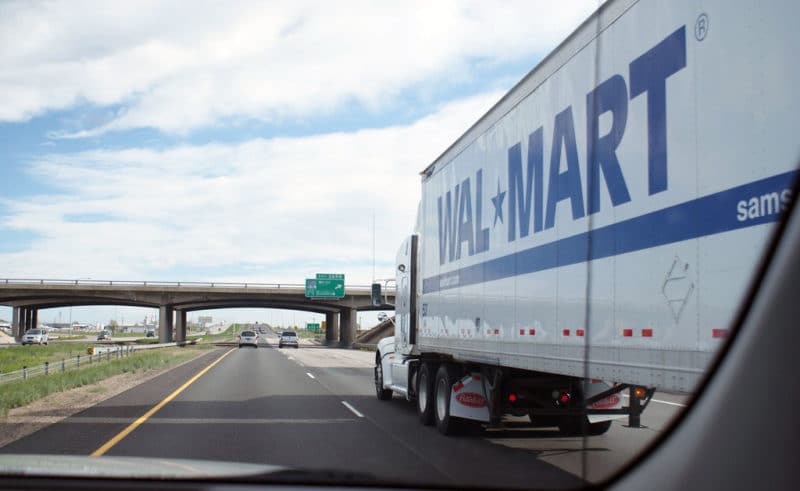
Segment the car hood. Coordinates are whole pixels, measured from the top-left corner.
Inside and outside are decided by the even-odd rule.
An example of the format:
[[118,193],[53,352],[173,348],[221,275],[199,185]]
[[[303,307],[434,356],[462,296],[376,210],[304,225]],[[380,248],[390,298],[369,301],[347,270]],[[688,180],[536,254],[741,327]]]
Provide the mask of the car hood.
[[284,467],[264,464],[259,464],[181,459],[107,456],[96,457],[31,454],[9,454],[0,456],[0,475],[9,476],[49,476],[162,479],[237,478],[268,475],[272,473],[288,470]]
[[171,480],[217,480],[226,482],[345,484],[374,484],[378,481],[370,473],[325,469],[303,469],[277,465],[188,459],[104,456],[99,457],[34,454],[0,454],[0,477],[54,477],[116,479]]

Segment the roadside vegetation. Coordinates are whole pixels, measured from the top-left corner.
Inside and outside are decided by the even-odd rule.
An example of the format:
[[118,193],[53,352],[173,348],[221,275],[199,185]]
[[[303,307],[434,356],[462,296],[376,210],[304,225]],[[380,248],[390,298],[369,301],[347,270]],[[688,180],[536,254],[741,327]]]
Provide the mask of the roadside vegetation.
[[87,348],[97,343],[85,343],[51,344],[44,346],[37,345],[19,346],[10,346],[0,350],[0,373],[5,373],[22,369],[24,367],[31,367],[43,364],[46,362],[52,363],[59,362],[63,359],[67,359],[72,358],[79,354],[83,356],[87,354]]
[[[202,337],[204,342],[209,341],[213,342],[216,341],[224,341],[233,339],[238,333],[245,328],[244,325],[236,324],[232,324],[225,330],[217,334],[197,336],[198,337]],[[190,339],[194,336],[188,336],[187,339]]]
[[317,332],[313,331],[309,331],[304,329],[299,329],[301,330],[296,331],[299,338],[308,339],[312,339],[325,340],[325,331],[323,330]]
[[145,371],[162,368],[181,363],[196,356],[197,351],[212,348],[203,346],[191,346],[180,348],[166,348],[134,352],[128,357],[99,364],[86,368],[71,370],[64,373],[59,373],[6,383],[0,385],[0,416],[5,416],[11,408],[23,406],[50,394],[96,383],[109,377],[120,374]]
[[142,338],[136,339],[133,343],[142,345],[143,344],[158,344],[159,341],[158,338],[152,338],[154,337],[148,338],[144,337]]
[[58,336],[53,336],[49,338],[49,342],[58,341],[84,340],[86,339],[86,335],[56,335]]

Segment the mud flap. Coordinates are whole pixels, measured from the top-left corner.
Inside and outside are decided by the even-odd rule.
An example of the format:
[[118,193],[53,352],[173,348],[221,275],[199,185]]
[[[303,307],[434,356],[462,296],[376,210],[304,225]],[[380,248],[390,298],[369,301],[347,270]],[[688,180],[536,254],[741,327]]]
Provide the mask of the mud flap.
[[[587,405],[587,409],[615,409],[622,410],[623,404],[621,394],[611,394],[597,401]],[[585,381],[583,387],[586,400],[612,388],[613,384],[603,381],[595,382]],[[589,414],[587,415],[589,423],[595,423],[612,420],[625,418],[625,414],[617,415]]]
[[450,408],[450,415],[454,417],[477,421],[486,422],[490,421],[489,403],[485,392],[481,374],[477,373],[473,373],[463,377],[451,387]]

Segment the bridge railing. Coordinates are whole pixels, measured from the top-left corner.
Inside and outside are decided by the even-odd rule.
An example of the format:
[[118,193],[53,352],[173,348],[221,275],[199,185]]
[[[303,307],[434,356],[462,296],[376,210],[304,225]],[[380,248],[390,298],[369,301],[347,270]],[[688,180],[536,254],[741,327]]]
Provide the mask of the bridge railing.
[[[261,288],[280,289],[305,289],[305,284],[279,283],[200,282],[192,281],[147,281],[125,280],[65,279],[54,279],[9,278],[0,280],[0,285],[17,285],[28,286],[32,285],[51,286],[107,286],[130,287],[147,287],[160,288],[167,287],[182,288],[252,288],[257,289]],[[346,285],[346,290],[370,291],[371,285]]]

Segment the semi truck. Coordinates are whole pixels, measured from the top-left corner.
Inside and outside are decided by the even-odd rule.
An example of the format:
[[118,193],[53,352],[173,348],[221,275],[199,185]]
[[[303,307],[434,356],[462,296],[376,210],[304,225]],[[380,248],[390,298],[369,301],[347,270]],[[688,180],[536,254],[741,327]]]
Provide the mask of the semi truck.
[[[800,127],[800,99],[793,93],[800,84],[800,69],[785,64],[798,44],[789,1],[762,3],[721,0],[612,0],[604,4],[421,173],[421,195],[415,227],[396,253],[395,334],[377,344],[374,379],[377,398],[388,401],[395,395],[415,402],[420,421],[450,435],[475,425],[501,427],[507,415],[528,416],[532,425],[557,426],[565,433],[603,434],[618,417],[635,427],[656,390],[692,393],[706,374],[729,334],[765,247],[791,198],[798,162],[796,130]],[[383,304],[381,283],[373,283],[373,302]]]

